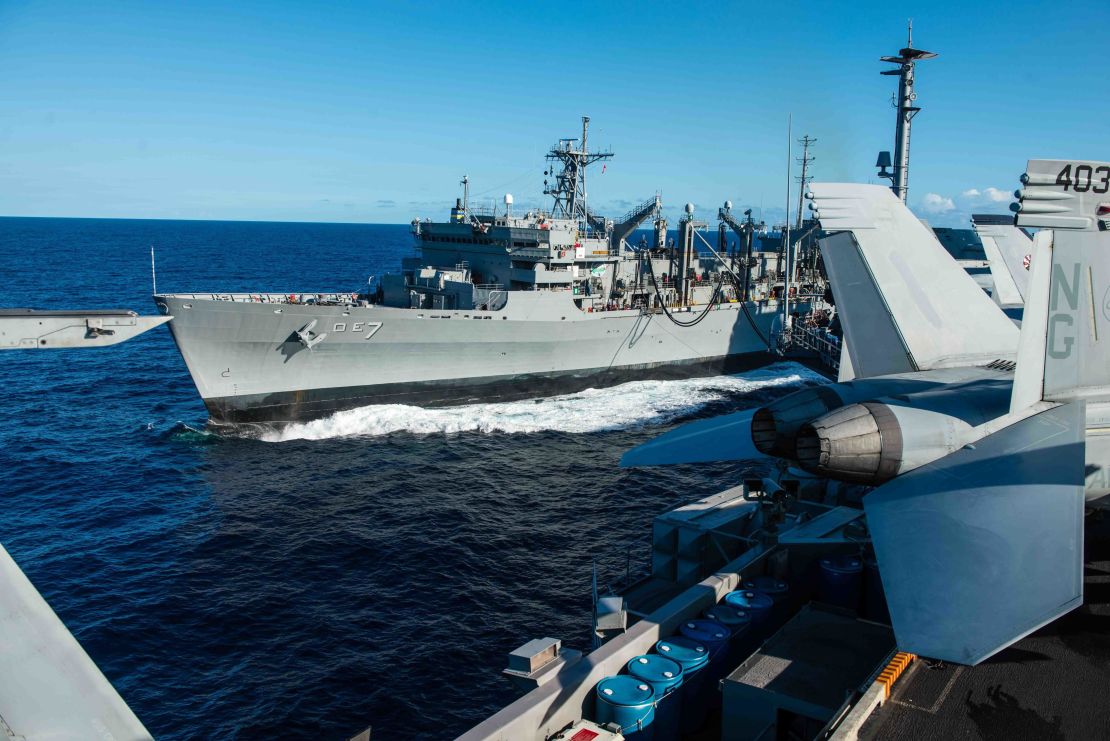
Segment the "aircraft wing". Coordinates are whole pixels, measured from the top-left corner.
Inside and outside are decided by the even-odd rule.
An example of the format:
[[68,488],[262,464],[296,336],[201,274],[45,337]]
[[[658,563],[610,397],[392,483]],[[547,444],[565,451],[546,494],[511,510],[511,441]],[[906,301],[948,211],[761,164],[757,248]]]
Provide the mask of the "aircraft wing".
[[0,546],[0,668],[0,719],[16,738],[28,741],[63,739],[113,739],[117,741],[135,741],[152,737],[2,546]]
[[765,457],[754,446],[751,433],[751,422],[756,410],[750,409],[734,413],[688,423],[625,452],[620,461],[621,467],[634,467],[688,463],[757,459]]

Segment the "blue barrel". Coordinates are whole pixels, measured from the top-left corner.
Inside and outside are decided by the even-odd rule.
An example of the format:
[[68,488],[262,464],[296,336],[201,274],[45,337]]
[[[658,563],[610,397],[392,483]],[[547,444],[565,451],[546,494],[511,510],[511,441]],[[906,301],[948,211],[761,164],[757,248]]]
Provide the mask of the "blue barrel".
[[774,605],[769,618],[772,624],[776,627],[784,623],[789,615],[789,583],[771,576],[763,575],[744,582],[744,590],[760,592],[772,598]]
[[703,691],[707,696],[710,708],[720,707],[721,696],[717,684],[729,671],[728,658],[731,632],[726,626],[713,620],[695,618],[679,624],[679,632],[682,636],[706,646],[710,653],[710,660],[705,670],[706,676]]
[[774,604],[773,598],[763,592],[751,590],[736,590],[726,594],[724,600],[727,605],[747,612],[751,617],[751,625],[754,632],[763,635],[767,630]]
[[710,662],[721,651],[725,649],[731,634],[729,629],[718,621],[708,619],[696,618],[684,622],[679,625],[679,633],[683,636],[708,647],[710,652]]
[[872,555],[863,557],[864,571],[864,603],[863,616],[869,620],[886,624],[890,624],[891,621],[876,558]]
[[818,588],[818,598],[821,602],[855,611],[859,609],[861,593],[863,563],[859,555],[841,555],[822,558],[820,562],[820,572]]
[[744,589],[751,591],[759,591],[772,597],[776,602],[786,598],[789,591],[789,586],[788,582],[765,575],[763,575],[744,582]]
[[626,739],[637,741],[653,741],[654,737],[655,691],[651,685],[632,676],[620,675],[605,678],[597,684],[596,720],[600,724],[614,723],[619,726]]
[[726,604],[719,604],[708,609],[703,613],[704,617],[722,624],[728,628],[730,632],[727,673],[740,664],[751,650],[750,633],[751,615],[745,610],[739,609]]
[[710,651],[706,646],[698,642],[682,636],[678,636],[659,641],[655,647],[657,653],[678,663],[683,668],[683,683],[681,688],[682,706],[680,725],[681,732],[688,733],[700,729],[704,722],[708,707],[708,698],[703,688],[707,674],[705,670],[710,658]]
[[653,724],[655,738],[665,741],[678,738],[681,713],[683,673],[682,667],[678,662],[656,654],[634,657],[626,667],[629,675],[652,686],[656,696],[655,716]]

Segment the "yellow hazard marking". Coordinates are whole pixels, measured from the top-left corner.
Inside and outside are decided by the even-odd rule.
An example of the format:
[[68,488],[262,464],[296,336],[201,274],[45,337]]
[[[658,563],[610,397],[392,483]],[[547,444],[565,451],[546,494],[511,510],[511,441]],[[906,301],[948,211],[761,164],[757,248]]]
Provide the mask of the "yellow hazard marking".
[[891,660],[888,664],[879,674],[876,680],[884,685],[884,699],[889,698],[892,686],[908,667],[917,656],[906,652],[898,652]]

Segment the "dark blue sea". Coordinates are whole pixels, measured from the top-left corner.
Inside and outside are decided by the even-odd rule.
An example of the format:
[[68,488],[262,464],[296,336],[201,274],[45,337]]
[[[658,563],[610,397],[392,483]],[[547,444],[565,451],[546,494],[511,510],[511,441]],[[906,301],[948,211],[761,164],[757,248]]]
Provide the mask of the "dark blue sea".
[[[2,502],[0,540],[153,734],[161,739],[347,738],[372,724],[375,739],[447,738],[459,734],[516,696],[500,673],[508,652],[532,637],[554,636],[582,649],[589,646],[591,562],[597,560],[603,584],[623,575],[628,552],[635,569],[647,567],[651,517],[673,506],[736,483],[740,464],[629,471],[616,467],[622,451],[690,419],[756,405],[815,378],[808,370],[789,364],[736,377],[636,384],[545,400],[433,410],[394,406],[357,410],[264,436],[216,435],[165,327],[119,346],[94,350],[0,352]],[[407,226],[0,218],[0,307],[125,308],[152,314],[150,249],[155,246],[160,291],[356,291],[413,252]]]

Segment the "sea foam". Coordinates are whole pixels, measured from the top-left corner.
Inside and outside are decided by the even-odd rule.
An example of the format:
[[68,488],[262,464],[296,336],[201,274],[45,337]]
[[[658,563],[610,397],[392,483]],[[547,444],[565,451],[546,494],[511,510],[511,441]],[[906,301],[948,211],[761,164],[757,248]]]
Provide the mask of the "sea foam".
[[654,380],[636,381],[602,389],[589,389],[579,393],[529,400],[428,409],[406,405],[375,405],[339,412],[325,418],[264,431],[260,438],[265,441],[314,440],[358,436],[379,436],[397,432],[420,434],[446,434],[476,431],[484,433],[534,433],[550,431],[569,433],[588,433],[663,424],[696,411],[713,402],[765,389],[824,382],[823,377],[802,365],[784,362],[742,374],[666,381]]

